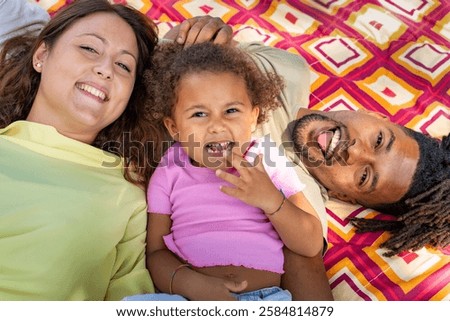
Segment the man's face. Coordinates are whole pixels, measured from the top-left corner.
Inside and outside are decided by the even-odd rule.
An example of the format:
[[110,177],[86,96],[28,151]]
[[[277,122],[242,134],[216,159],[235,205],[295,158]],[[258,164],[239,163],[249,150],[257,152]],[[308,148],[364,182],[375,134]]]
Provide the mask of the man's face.
[[328,191],[330,196],[347,202],[356,203],[369,207],[379,204],[393,203],[399,200],[408,190],[418,162],[419,154],[419,148],[417,142],[406,134],[400,127],[373,113],[348,111],[325,112],[306,110],[294,132],[294,138],[296,145],[301,147],[297,151],[301,153],[302,160],[310,172]]

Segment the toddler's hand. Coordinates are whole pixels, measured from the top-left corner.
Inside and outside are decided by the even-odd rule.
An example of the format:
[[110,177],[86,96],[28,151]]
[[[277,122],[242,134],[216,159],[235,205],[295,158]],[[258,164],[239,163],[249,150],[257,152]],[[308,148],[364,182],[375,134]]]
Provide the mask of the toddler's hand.
[[194,296],[190,298],[191,300],[202,301],[234,301],[237,299],[230,293],[235,292],[240,292],[244,291],[247,287],[247,281],[237,282],[219,278],[205,275],[201,275],[201,280],[196,281],[196,290]]
[[237,176],[218,169],[215,174],[220,178],[235,186],[234,187],[226,186],[221,186],[221,191],[228,195],[237,198],[250,205],[260,208],[266,213],[271,213],[276,210],[279,205],[283,200],[283,196],[273,183],[267,173],[263,165],[263,159],[262,155],[258,155],[255,159],[255,163],[252,165],[240,155],[233,153],[230,158],[230,163],[235,168],[239,175]]

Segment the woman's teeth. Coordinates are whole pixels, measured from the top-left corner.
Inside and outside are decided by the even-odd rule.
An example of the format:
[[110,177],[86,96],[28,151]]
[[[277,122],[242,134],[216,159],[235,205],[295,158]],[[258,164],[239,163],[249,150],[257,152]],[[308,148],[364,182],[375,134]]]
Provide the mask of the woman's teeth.
[[86,84],[81,84],[77,86],[78,88],[91,94],[95,96],[104,101],[106,100],[106,94],[103,92],[93,87]]

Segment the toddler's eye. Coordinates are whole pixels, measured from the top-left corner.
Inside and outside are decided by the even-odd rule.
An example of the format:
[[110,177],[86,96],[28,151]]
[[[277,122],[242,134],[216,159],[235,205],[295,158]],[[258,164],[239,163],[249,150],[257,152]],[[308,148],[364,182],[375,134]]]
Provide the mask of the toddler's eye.
[[128,72],[131,72],[130,68],[128,68],[128,66],[122,63],[117,63],[118,66]]
[[194,117],[205,117],[206,115],[206,113],[204,112],[196,112],[191,116]]

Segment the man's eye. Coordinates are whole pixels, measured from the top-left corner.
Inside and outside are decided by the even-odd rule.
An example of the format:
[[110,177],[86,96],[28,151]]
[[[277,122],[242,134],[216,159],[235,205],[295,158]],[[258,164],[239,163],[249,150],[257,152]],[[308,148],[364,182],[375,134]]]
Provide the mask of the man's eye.
[[377,137],[377,140],[375,144],[375,148],[378,148],[381,144],[383,140],[383,136],[382,132],[380,132]]
[[366,168],[361,176],[360,180],[359,185],[362,186],[366,180],[368,175],[367,173],[367,169]]

